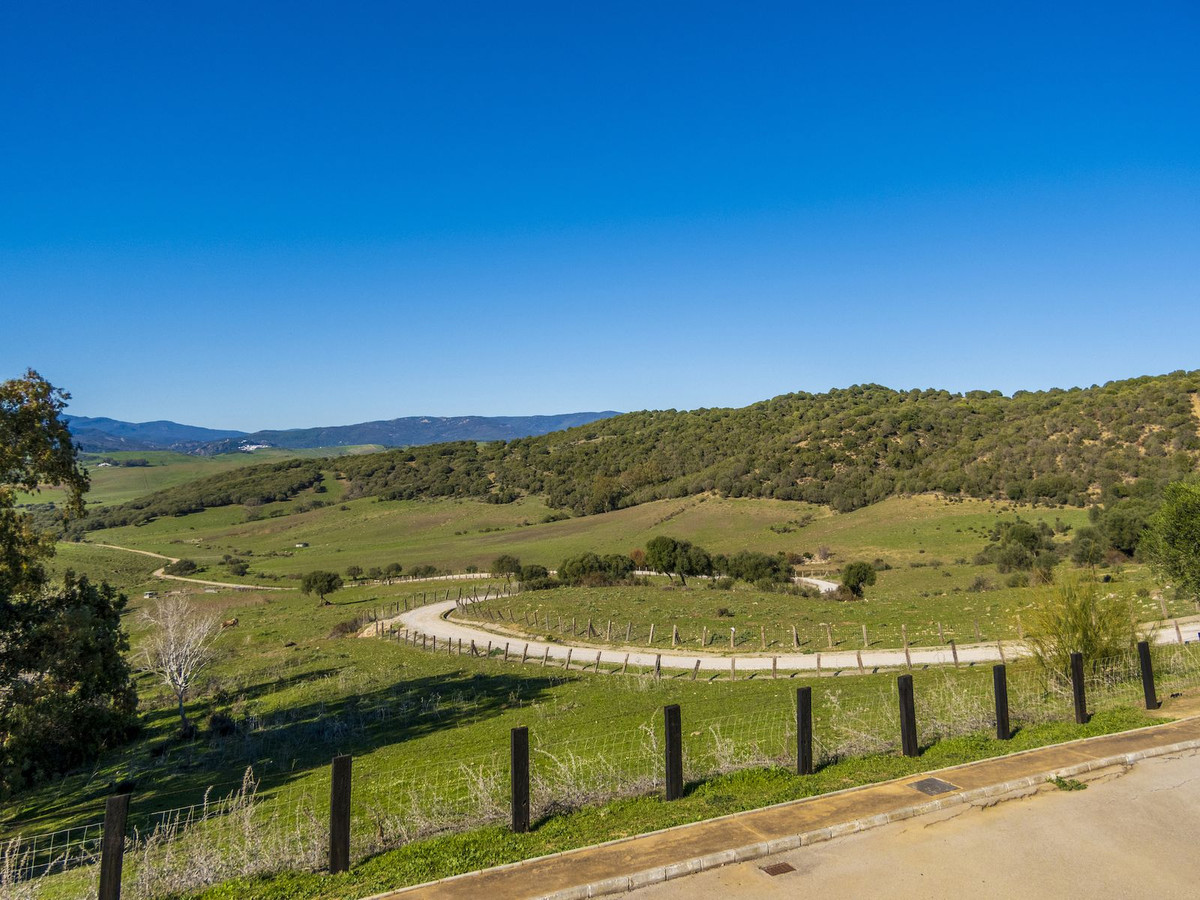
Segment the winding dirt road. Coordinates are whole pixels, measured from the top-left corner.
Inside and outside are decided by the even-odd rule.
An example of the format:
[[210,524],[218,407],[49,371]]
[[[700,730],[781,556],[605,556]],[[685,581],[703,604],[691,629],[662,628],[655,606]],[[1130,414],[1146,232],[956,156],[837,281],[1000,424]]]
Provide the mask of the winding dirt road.
[[[484,628],[474,623],[469,624],[450,618],[457,605],[457,600],[430,603],[381,622],[384,628],[392,626],[445,641],[462,642],[464,648],[474,642],[477,647],[510,645],[510,653],[524,653],[531,659],[568,660],[582,667],[601,665],[629,665],[688,671],[695,668],[707,672],[730,672],[732,663],[737,672],[771,671],[773,667],[786,671],[809,671],[832,674],[853,674],[859,671],[859,653],[864,673],[879,668],[896,668],[904,666],[953,665],[955,652],[949,647],[919,647],[867,650],[837,650],[808,653],[747,654],[723,655],[703,651],[667,650],[649,650],[643,647],[603,647],[593,644],[537,641],[516,630]],[[956,648],[960,665],[1001,662],[1029,655],[1022,642],[960,645]],[[1160,628],[1153,641],[1160,644],[1176,643],[1178,637],[1174,628]],[[1198,616],[1179,621],[1194,633]],[[362,630],[361,637],[375,636],[375,623]]]
[[[151,573],[153,577],[205,586],[219,587],[244,591],[283,591],[296,590],[296,588],[288,587],[265,586],[218,582],[166,574],[163,566]],[[95,542],[85,542],[90,546],[102,547],[146,556],[158,559],[165,560],[168,565],[179,561],[179,558],[174,558],[161,554],[149,551]]]

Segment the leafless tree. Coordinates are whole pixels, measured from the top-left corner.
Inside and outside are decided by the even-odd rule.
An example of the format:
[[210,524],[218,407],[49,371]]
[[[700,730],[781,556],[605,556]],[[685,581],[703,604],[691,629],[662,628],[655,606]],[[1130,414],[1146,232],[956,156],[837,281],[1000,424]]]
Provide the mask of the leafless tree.
[[142,647],[141,658],[146,667],[155,673],[176,695],[184,735],[189,736],[195,731],[186,715],[184,704],[186,695],[198,674],[213,658],[213,641],[221,629],[217,617],[202,613],[184,595],[156,599],[154,606],[143,613],[143,618],[150,626],[150,633]]

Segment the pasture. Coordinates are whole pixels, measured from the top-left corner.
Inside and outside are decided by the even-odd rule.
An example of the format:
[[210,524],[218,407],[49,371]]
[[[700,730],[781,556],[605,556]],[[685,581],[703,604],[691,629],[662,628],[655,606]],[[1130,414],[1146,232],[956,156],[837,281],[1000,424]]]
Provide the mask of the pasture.
[[[204,611],[240,623],[219,635],[217,657],[188,703],[188,715],[202,726],[198,738],[183,741],[171,697],[147,672],[138,676],[144,731],[91,767],[8,799],[0,816],[2,834],[43,834],[96,821],[105,796],[121,781],[134,783],[131,822],[144,834],[211,799],[238,793],[249,771],[255,788],[241,820],[283,842],[280,822],[316,821],[328,799],[330,758],[343,752],[354,755],[354,853],[367,860],[344,879],[300,874],[238,881],[210,889],[204,897],[317,897],[361,893],[951,763],[1146,722],[1127,696],[1113,694],[1088,727],[1061,722],[1062,697],[1046,690],[1032,670],[1014,666],[1014,715],[1022,730],[1009,745],[986,736],[991,669],[978,667],[916,672],[923,757],[911,761],[896,756],[894,673],[812,679],[650,677],[646,672],[590,672],[423,651],[394,640],[352,636],[370,612],[423,589],[417,584],[351,583],[323,605],[297,591],[210,590],[153,580],[154,559],[85,543],[61,544],[54,565],[115,583],[132,596],[126,619],[135,655],[145,629],[138,614],[144,590],[185,590]],[[295,587],[291,577],[311,569],[428,564],[444,570],[484,569],[501,552],[550,566],[580,552],[627,552],[659,533],[690,539],[717,553],[749,549],[802,553],[828,547],[829,562],[805,567],[819,575],[855,558],[886,563],[864,601],[847,603],[761,591],[745,585],[719,591],[693,579],[686,590],[657,577],[644,586],[531,592],[471,609],[533,616],[634,624],[644,642],[650,623],[658,625],[655,646],[669,646],[673,622],[693,645],[703,628],[727,638],[731,622],[745,638],[738,650],[758,651],[760,625],[775,646],[790,645],[790,625],[797,624],[804,650],[824,648],[826,622],[840,647],[859,647],[865,623],[873,646],[897,646],[902,622],[912,643],[936,643],[939,620],[946,636],[967,643],[978,617],[986,640],[1014,637],[1014,614],[1038,605],[1038,588],[967,589],[981,575],[999,584],[994,568],[969,564],[1000,514],[1085,522],[1085,513],[923,497],[896,499],[842,516],[794,502],[708,499],[665,501],[598,516],[557,520],[539,499],[498,506],[471,501],[405,502],[346,500],[331,479],[323,507],[297,512],[311,497],[255,508],[229,507],[89,535],[89,539],[194,559],[209,569],[198,577]],[[540,824],[530,836],[509,835],[503,828],[461,829],[502,819],[508,730],[527,724],[534,742]],[[661,708],[671,702],[684,708],[689,794],[667,805],[654,797],[661,761]],[[794,727],[795,687],[812,685],[822,771],[806,780],[786,773]],[[1114,591],[1128,592],[1150,619],[1158,617],[1148,575],[1139,565],[1105,571]],[[177,885],[195,887],[249,870],[228,868],[198,874],[183,852],[139,871],[177,872]],[[240,839],[226,828],[227,812],[191,830],[178,846],[205,839],[224,853]],[[74,896],[95,872],[84,868],[46,880],[47,896]],[[247,579],[230,578],[219,561],[224,554],[241,555],[252,564]],[[320,846],[320,828],[288,832],[288,846]],[[278,865],[305,868],[316,858],[283,854]],[[171,893],[146,881],[132,897]]]

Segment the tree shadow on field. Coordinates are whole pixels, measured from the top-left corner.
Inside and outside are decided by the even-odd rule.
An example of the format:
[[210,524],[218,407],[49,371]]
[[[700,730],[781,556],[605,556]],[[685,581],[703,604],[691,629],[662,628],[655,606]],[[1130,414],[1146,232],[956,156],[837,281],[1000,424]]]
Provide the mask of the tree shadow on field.
[[[260,794],[270,795],[295,780],[306,778],[314,768],[326,767],[335,755],[360,755],[443,731],[478,723],[542,700],[548,690],[561,682],[559,678],[463,671],[413,677],[370,692],[292,705],[270,713],[234,716],[230,733],[218,738],[205,729],[193,742],[174,742],[175,765],[167,759],[138,782],[133,805],[141,818],[154,811],[202,801],[207,785],[221,783],[212,796],[224,796],[246,768],[253,767]],[[472,741],[474,754],[508,752],[508,734],[497,732],[493,746]],[[258,690],[267,695],[280,685],[277,681],[244,689],[246,697]],[[154,711],[165,718],[171,710]],[[421,762],[438,762],[435,755]]]

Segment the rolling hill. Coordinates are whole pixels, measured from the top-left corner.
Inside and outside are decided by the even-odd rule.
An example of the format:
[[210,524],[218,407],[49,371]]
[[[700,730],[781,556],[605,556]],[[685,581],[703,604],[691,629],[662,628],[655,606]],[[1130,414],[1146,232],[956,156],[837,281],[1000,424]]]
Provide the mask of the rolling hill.
[[[616,416],[564,431],[507,441],[443,443],[337,459],[324,465],[344,484],[344,499],[376,497],[387,500],[472,496],[503,504],[527,495],[542,496],[551,507],[588,515],[697,493],[805,501],[848,512],[894,495],[938,491],[948,495],[1083,506],[1105,495],[1123,496],[1154,492],[1163,483],[1195,473],[1200,455],[1199,372],[1179,372],[1079,388],[1002,395],[998,392],[899,391],[876,385],[855,386],[819,394],[793,393],[739,409],[639,412]],[[286,498],[321,482],[319,466],[294,464],[240,470],[237,476],[218,475],[108,510],[89,521],[88,528],[128,524],[209,507]]]

